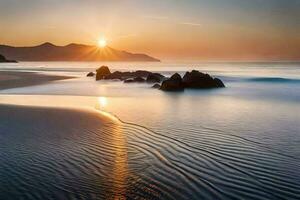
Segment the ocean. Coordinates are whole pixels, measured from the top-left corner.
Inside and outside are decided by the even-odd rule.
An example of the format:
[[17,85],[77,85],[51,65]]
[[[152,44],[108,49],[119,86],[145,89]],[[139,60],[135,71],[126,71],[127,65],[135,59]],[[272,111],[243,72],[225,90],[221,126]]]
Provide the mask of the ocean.
[[[0,91],[0,103],[22,105],[56,107],[91,108],[108,114],[119,120],[122,125],[124,140],[121,145],[126,147],[126,174],[122,180],[124,187],[121,199],[247,199],[300,199],[300,63],[276,62],[269,63],[215,62],[187,62],[137,63],[61,62],[37,63],[23,62],[15,64],[0,64],[0,70],[27,71],[50,74],[72,75],[79,78],[52,82],[46,84],[20,88],[8,89]],[[176,72],[182,75],[189,70],[196,69],[223,80],[227,88],[200,90],[187,89],[183,92],[165,92],[151,88],[152,84],[125,84],[119,81],[96,81],[92,78],[85,76],[87,72],[93,71],[102,65],[108,65],[112,71],[117,70],[123,71],[146,70],[157,72],[169,76]],[[107,186],[103,177],[91,182],[90,177],[94,172],[91,167],[78,177],[83,189],[76,184],[76,192],[83,198],[89,199],[87,193],[97,193]],[[79,168],[84,166],[80,157],[66,156],[64,162],[74,163],[67,169],[58,169],[67,180],[72,178],[72,174],[76,174]],[[67,184],[57,183],[58,192],[49,186],[48,190],[56,191],[52,198],[59,199],[75,188],[76,181]],[[10,184],[11,187],[21,187],[23,191],[39,194],[44,193],[37,184],[33,187],[21,181]],[[11,142],[0,142],[0,152],[8,152]],[[0,178],[9,179],[11,175],[7,173],[0,166]],[[40,175],[45,183],[45,188],[50,180],[49,172]],[[16,166],[16,170],[27,176],[29,172]],[[85,152],[85,156],[97,156],[95,152]],[[41,171],[47,171],[47,165],[43,162],[39,164],[44,167]],[[50,162],[58,162],[54,152]],[[0,188],[8,185],[0,180]],[[8,158],[0,154],[0,161]],[[86,143],[92,147],[98,147],[93,143]],[[21,157],[24,162],[31,157]],[[75,146],[69,154],[76,152]],[[92,165],[96,157],[89,160]],[[117,148],[113,145],[109,148]],[[68,150],[64,150],[68,156]]]

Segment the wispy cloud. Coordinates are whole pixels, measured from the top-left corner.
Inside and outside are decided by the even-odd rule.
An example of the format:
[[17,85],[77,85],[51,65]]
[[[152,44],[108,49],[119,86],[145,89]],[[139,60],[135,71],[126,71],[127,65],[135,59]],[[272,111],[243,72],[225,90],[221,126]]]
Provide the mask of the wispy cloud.
[[173,20],[170,18],[166,16],[157,16],[149,15],[146,15],[142,16],[143,18],[153,20],[161,21],[165,23],[175,24],[182,25],[199,27],[203,25],[202,24],[193,22],[179,21],[181,20],[177,21]]
[[202,24],[189,22],[180,22],[179,24],[183,25],[194,26],[202,26]]
[[155,20],[166,20],[169,18],[165,16],[154,16],[146,15],[141,17],[143,17],[143,18]]

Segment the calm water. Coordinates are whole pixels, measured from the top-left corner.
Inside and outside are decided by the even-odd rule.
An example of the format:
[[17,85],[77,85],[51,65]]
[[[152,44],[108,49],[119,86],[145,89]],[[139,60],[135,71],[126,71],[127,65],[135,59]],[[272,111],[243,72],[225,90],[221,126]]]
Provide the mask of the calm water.
[[[167,75],[177,72],[182,74],[188,69],[198,69],[223,79],[228,88],[212,90],[187,90],[181,93],[166,93],[153,89],[147,84],[133,84],[127,85],[117,81],[96,81],[83,75],[98,67],[102,63],[19,63],[21,64],[0,65],[1,69],[12,70],[38,71],[42,73],[64,74],[75,75],[80,78],[55,82],[43,85],[5,90],[1,91],[0,102],[23,105],[32,105],[82,107],[90,107],[110,113],[120,119],[125,140],[127,171],[121,198],[184,199],[300,199],[300,64],[294,63],[162,63],[105,63],[115,70],[129,70],[143,69],[160,72]],[[86,194],[96,194],[110,186],[101,181],[90,182],[88,178],[96,172],[87,167],[86,172],[77,177],[83,187],[57,184],[63,190],[56,190],[55,194],[49,193],[58,199],[65,193],[76,190],[84,199],[97,198]],[[70,156],[81,148],[96,145],[89,141],[77,147],[72,146],[72,152],[63,147],[49,149],[54,150],[52,164],[70,162],[77,166],[83,166],[82,158]],[[13,183],[14,187],[22,187],[23,191],[30,191],[41,196],[45,191],[25,185],[21,181]],[[0,144],[4,152],[8,151],[10,142],[6,140]],[[56,153],[62,151],[66,158],[64,162],[58,160]],[[90,163],[101,168],[97,159],[89,159]],[[64,169],[74,174],[77,168],[68,166]],[[0,167],[0,176],[4,174],[7,179],[12,175],[6,173]],[[98,155],[94,151],[85,152],[85,156]],[[24,145],[24,149],[33,151],[31,145]],[[20,170],[21,175],[27,173],[16,166],[16,171]],[[24,136],[9,140],[23,140]],[[20,157],[27,163],[29,157]],[[115,159],[124,158],[123,153]],[[89,130],[81,134],[90,135]],[[50,138],[41,136],[42,141]],[[47,181],[47,173],[42,176]],[[73,137],[66,136],[71,142]],[[66,179],[73,179],[70,174]],[[0,156],[0,160],[8,157]],[[0,181],[2,188],[5,183]],[[55,143],[55,139],[48,141]],[[111,148],[117,147],[111,144]]]

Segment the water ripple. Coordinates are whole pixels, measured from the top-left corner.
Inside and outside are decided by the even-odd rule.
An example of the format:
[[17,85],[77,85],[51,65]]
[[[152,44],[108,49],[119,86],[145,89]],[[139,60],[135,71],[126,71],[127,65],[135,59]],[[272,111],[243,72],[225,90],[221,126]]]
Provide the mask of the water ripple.
[[[300,199],[300,177],[299,173],[300,165],[297,158],[286,155],[278,150],[267,147],[262,144],[218,130],[203,127],[199,129],[168,129],[154,131],[146,127],[122,121],[111,120],[98,113],[59,109],[33,108],[26,107],[0,106],[0,139],[0,199],[147,199]],[[183,140],[175,138],[173,132],[189,135]]]

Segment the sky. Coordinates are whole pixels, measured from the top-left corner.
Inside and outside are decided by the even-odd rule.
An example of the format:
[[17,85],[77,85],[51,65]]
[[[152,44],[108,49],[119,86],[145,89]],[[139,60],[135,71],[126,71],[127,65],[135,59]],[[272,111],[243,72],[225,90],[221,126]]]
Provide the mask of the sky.
[[70,43],[76,43],[96,45],[99,38],[105,38],[111,47],[132,52],[146,53],[164,60],[174,59],[181,60],[300,60],[300,0],[171,0],[62,0],[0,0],[0,44],[4,44],[16,46],[30,46],[48,42],[58,45],[66,45]]

